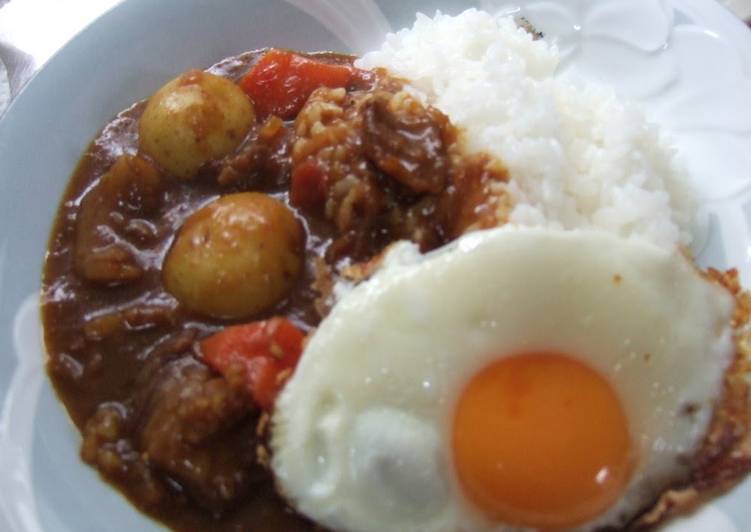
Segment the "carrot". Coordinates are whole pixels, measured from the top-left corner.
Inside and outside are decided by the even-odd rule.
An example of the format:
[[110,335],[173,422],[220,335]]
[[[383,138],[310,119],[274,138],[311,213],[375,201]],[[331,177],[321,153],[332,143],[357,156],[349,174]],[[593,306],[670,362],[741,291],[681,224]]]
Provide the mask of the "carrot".
[[215,370],[225,375],[240,368],[250,395],[260,408],[267,410],[271,408],[288,375],[294,370],[302,352],[304,333],[286,318],[276,317],[268,320],[228,327],[201,341],[200,348],[204,361]]
[[273,114],[285,119],[291,119],[295,117],[314,90],[323,86],[332,88],[366,86],[372,81],[372,73],[347,65],[340,65],[320,62],[283,50],[271,49],[262,56],[240,82],[241,86],[254,102],[257,115],[262,119],[269,115]]
[[327,183],[326,176],[317,164],[313,160],[307,159],[295,167],[291,177],[290,194],[290,200],[293,205],[304,208],[312,209],[323,205],[326,199],[327,191],[326,187]]

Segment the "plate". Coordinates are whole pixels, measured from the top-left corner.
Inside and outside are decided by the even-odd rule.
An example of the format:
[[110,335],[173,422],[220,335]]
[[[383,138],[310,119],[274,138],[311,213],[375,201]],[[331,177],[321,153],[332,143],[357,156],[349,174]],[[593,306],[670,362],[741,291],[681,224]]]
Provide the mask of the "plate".
[[[472,5],[496,12],[523,14],[561,47],[563,71],[575,67],[588,75],[614,85],[622,95],[641,101],[649,116],[669,129],[700,193],[699,236],[694,250],[703,265],[738,268],[747,287],[751,283],[751,31],[712,0],[563,0],[511,1],[385,0],[126,0],[94,22],[53,57],[14,101],[0,123],[0,439],[0,529],[10,532],[160,530],[159,526],[136,511],[114,490],[109,488],[77,457],[80,439],[42,371],[44,358],[38,311],[38,290],[46,241],[59,199],[80,154],[102,125],[116,113],[188,67],[203,66],[245,50],[266,46],[361,52],[377,47],[388,30],[411,25],[416,11],[457,13]],[[751,532],[751,481],[747,481],[691,517],[670,524],[669,529]]]

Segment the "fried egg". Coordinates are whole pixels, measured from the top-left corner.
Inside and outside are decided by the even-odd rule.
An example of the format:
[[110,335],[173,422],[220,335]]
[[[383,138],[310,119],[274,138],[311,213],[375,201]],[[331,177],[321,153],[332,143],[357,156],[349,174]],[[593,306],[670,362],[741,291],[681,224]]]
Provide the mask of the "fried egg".
[[636,239],[623,239],[603,232],[499,228],[467,235],[451,245],[423,257],[412,244],[398,243],[387,255],[378,272],[343,296],[309,341],[298,368],[279,397],[272,420],[272,466],[280,490],[298,511],[330,529],[357,531],[408,530],[432,531],[573,528],[586,530],[627,524],[671,484],[687,479],[691,457],[701,443],[722,388],[723,375],[735,355],[730,322],[735,303],[729,292],[705,279],[683,255]]

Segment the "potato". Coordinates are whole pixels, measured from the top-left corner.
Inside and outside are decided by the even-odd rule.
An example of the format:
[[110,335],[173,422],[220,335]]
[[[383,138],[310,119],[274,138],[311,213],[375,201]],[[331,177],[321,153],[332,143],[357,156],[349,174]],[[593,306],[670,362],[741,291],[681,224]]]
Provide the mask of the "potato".
[[247,317],[269,309],[282,300],[293,286],[303,267],[303,254],[304,232],[301,224],[284,204],[264,194],[248,192],[224,196],[203,207],[189,217],[180,230],[163,266],[163,279],[167,290],[189,309],[208,316],[231,319]]
[[208,161],[222,157],[232,152],[245,137],[255,117],[253,103],[236,84],[224,78],[198,70],[190,70],[164,85],[149,100],[139,124],[139,141],[141,150],[150,156],[167,171],[180,178],[190,178]]

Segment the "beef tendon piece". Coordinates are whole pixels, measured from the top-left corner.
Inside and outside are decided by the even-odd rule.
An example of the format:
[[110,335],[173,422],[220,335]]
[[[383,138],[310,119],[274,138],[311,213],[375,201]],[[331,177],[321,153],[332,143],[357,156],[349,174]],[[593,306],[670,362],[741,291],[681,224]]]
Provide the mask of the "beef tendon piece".
[[384,173],[416,193],[428,193],[437,194],[444,190],[448,180],[449,164],[447,145],[454,140],[451,127],[446,116],[433,107],[423,105],[403,90],[395,94],[380,92],[369,98],[363,105],[363,151],[367,158]]
[[334,264],[342,257],[368,261],[393,240],[408,239],[418,244],[422,251],[429,251],[470,230],[485,228],[504,221],[503,211],[509,209],[509,199],[500,185],[508,180],[507,170],[498,162],[485,154],[467,154],[457,130],[443,113],[419,100],[407,91],[401,81],[382,74],[375,91],[346,92],[342,89],[320,88],[312,94],[295,121],[295,139],[291,154],[292,162],[290,202],[308,212],[320,214],[334,224],[337,234],[326,251],[326,260]]
[[166,486],[146,464],[128,436],[128,410],[123,404],[112,402],[102,403],[86,424],[82,432],[83,439],[81,449],[81,456],[84,461],[95,466],[105,477],[129,486],[132,492],[145,507],[152,507],[161,503],[168,494]]
[[137,248],[121,235],[120,229],[127,225],[127,221],[155,214],[159,208],[164,184],[159,172],[147,161],[139,157],[126,154],[120,157],[102,178],[83,198],[78,215],[75,242],[75,267],[78,274],[89,281],[104,284],[121,284],[141,278],[144,268],[137,257]]
[[195,502],[212,511],[219,512],[232,506],[246,494],[250,485],[260,474],[256,462],[254,424],[250,421],[251,403],[240,385],[233,385],[231,380],[215,375],[211,370],[191,356],[184,356],[168,363],[151,378],[150,391],[136,410],[140,428],[138,438],[139,447],[147,463],[183,486]]
[[226,159],[218,173],[217,182],[223,186],[234,186],[243,190],[260,189],[285,185],[288,178],[290,164],[289,157],[291,138],[290,132],[280,118],[272,115],[259,127],[253,129],[242,147],[233,156]]

